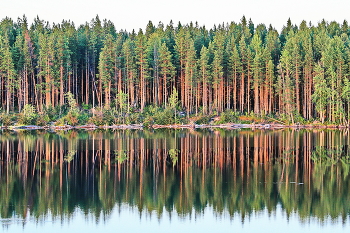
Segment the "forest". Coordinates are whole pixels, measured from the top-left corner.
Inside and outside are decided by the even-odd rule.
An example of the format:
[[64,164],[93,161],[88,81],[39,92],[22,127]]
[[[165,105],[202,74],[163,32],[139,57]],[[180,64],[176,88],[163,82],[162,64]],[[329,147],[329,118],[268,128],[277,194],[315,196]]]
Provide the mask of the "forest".
[[192,117],[202,123],[214,116],[220,116],[222,121],[236,121],[241,116],[267,117],[278,119],[289,124],[315,122],[349,125],[350,107],[350,82],[349,78],[350,42],[350,28],[346,20],[342,23],[322,21],[315,25],[304,21],[295,26],[289,19],[280,33],[271,25],[255,24],[243,16],[239,23],[234,22],[220,24],[209,29],[196,23],[183,25],[179,22],[176,26],[172,21],[165,26],[161,21],[156,26],[149,20],[145,30],[133,31],[118,30],[114,23],[108,20],[102,20],[97,16],[85,24],[77,26],[72,21],[63,21],[59,24],[52,24],[37,17],[30,26],[27,19],[24,15],[15,21],[7,17],[0,22],[0,122],[4,125],[17,121],[23,124],[34,124],[43,125],[53,121],[75,125],[88,122],[96,124],[141,123],[153,124],[182,123]]

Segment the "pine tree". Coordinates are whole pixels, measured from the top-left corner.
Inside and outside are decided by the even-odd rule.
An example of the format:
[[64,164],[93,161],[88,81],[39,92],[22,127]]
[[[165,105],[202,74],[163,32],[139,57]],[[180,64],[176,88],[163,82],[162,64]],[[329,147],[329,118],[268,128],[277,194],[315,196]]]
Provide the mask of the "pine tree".
[[146,106],[147,100],[148,97],[150,93],[148,92],[147,94],[148,88],[148,82],[149,74],[148,69],[147,52],[146,50],[147,40],[146,36],[143,33],[141,29],[136,37],[136,43],[135,41],[136,49],[135,48],[136,56],[136,62],[138,66],[138,73],[140,82],[139,86],[140,106],[142,112],[144,108]]
[[8,37],[6,33],[5,36],[0,35],[0,82],[1,86],[0,87],[1,93],[5,93],[5,101],[2,101],[5,103],[6,109],[6,113],[9,114],[10,110],[13,111],[14,109],[14,98],[15,90],[18,84],[17,79],[17,75],[15,71],[14,64],[12,58],[12,54],[10,50],[9,38]]
[[114,81],[114,85],[115,84],[116,76],[115,78],[116,72],[115,68],[116,66],[116,62],[115,58],[116,58],[115,44],[114,39],[109,33],[104,40],[104,45],[101,51],[99,58],[99,74],[100,82],[102,82],[102,84],[104,91],[104,95],[105,99],[104,103],[106,108],[108,109],[110,108],[111,98],[112,81]]
[[209,49],[203,46],[201,50],[199,62],[199,75],[201,79],[202,94],[201,101],[203,109],[203,114],[208,114],[211,109],[210,87],[211,81],[211,68],[209,58]]
[[212,70],[213,84],[213,109],[217,111],[219,113],[223,112],[224,108],[224,103],[225,99],[224,97],[226,93],[224,87],[225,82],[224,81],[224,77],[225,55],[225,36],[223,31],[218,31],[215,36],[213,41],[209,46],[213,54]]
[[[39,34],[39,38],[38,42],[39,48],[39,62],[38,67],[40,71],[38,75],[39,76],[38,89],[39,89],[38,96],[41,92],[45,94],[41,98],[40,104],[43,104],[44,100],[47,107],[52,106],[54,108],[55,104],[53,100],[53,96],[56,91],[56,80],[57,70],[55,70],[56,61],[55,58],[55,47],[56,41],[54,35],[46,33],[44,34]],[[39,109],[43,109],[40,106]]]
[[[185,67],[184,86],[184,106],[186,110],[187,114],[188,117],[191,112],[192,112],[194,105],[194,88],[196,76],[196,63],[197,65],[196,56],[196,52],[194,47],[194,43],[192,39],[189,39],[186,49]],[[197,113],[197,108],[196,111]]]
[[168,89],[173,86],[175,86],[175,74],[176,72],[175,67],[172,62],[172,55],[169,50],[166,44],[167,43],[162,43],[159,53],[159,65],[160,69],[159,74],[163,77],[162,79],[163,99],[163,105],[164,107],[167,102],[168,94]]
[[137,76],[136,60],[135,49],[135,45],[134,41],[129,38],[128,37],[123,44],[122,51],[124,62],[125,76],[127,85],[127,92],[129,95],[129,105],[134,107],[137,105],[138,99],[136,94]]
[[228,63],[227,67],[228,71],[228,74],[232,83],[231,85],[232,87],[232,102],[233,110],[236,111],[238,110],[239,101],[238,94],[238,89],[240,81],[240,73],[241,75],[243,69],[242,66],[240,55],[237,48],[236,41],[234,40],[236,40],[234,36],[232,36],[228,44],[227,49]]
[[251,46],[255,56],[254,57],[252,66],[253,76],[253,80],[254,100],[254,113],[259,114],[261,113],[262,107],[260,102],[261,92],[263,75],[264,62],[263,59],[263,53],[262,42],[259,34],[257,32],[253,37],[252,39]]
[[[59,73],[58,75],[59,77],[59,105],[62,106],[64,105],[64,94],[66,93],[65,86],[66,81],[68,80],[71,75],[72,71],[72,62],[71,58],[72,52],[69,47],[70,41],[69,43],[69,39],[65,33],[61,31],[60,31],[55,34],[57,40],[55,45],[56,49],[55,56],[55,60],[59,62],[58,63],[56,68]],[[57,96],[55,101],[56,103],[57,101]]]
[[293,75],[293,64],[292,47],[293,49],[292,39],[287,40],[284,50],[282,51],[280,69],[281,86],[278,87],[279,91],[280,99],[280,109],[281,113],[285,113],[289,120],[294,124],[294,118],[296,107],[295,98],[296,100],[295,89],[295,78]]
[[315,72],[316,74],[313,79],[314,87],[314,92],[312,95],[312,100],[314,104],[315,102],[315,110],[316,110],[320,117],[321,122],[323,123],[325,122],[326,114],[326,109],[329,98],[330,91],[325,78],[325,74],[323,69],[321,65],[317,64],[315,67]]

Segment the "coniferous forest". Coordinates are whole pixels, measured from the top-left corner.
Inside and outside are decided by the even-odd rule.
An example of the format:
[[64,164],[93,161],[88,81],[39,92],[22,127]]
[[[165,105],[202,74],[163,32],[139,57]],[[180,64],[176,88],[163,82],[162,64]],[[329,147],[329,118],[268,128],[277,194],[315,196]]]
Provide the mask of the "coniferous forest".
[[98,15],[88,23],[79,26],[69,21],[53,25],[37,17],[30,26],[25,16],[16,21],[5,17],[0,23],[0,86],[1,118],[2,124],[7,124],[15,118],[25,124],[45,124],[51,121],[59,121],[73,125],[85,123],[89,121],[96,124],[133,123],[143,122],[164,124],[169,123],[168,118],[180,123],[181,116],[190,117],[221,115],[229,119],[242,115],[262,117],[267,116],[291,123],[319,121],[347,125],[350,114],[350,28],[346,20],[342,23],[322,21],[315,25],[303,21],[300,25],[295,25],[289,20],[280,32],[273,27],[262,24],[257,25],[243,17],[241,21],[218,25],[210,29],[196,23],[184,24],[171,22],[166,25],[160,22],[156,25],[149,21],[145,30],[128,32],[117,28],[110,20],[100,20]]

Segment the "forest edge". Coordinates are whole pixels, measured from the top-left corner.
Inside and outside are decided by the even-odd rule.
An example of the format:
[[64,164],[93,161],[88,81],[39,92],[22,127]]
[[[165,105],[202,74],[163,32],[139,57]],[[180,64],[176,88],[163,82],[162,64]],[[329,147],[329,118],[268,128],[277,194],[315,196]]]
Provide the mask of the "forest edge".
[[149,126],[145,126],[142,124],[131,124],[127,125],[125,124],[115,125],[107,126],[109,125],[101,126],[97,126],[93,124],[82,125],[78,126],[65,125],[59,126],[42,126],[32,125],[10,126],[0,126],[0,129],[19,130],[35,130],[39,129],[52,130],[60,130],[83,129],[87,130],[104,129],[137,129],[150,128],[157,129],[162,128],[183,129],[187,128],[188,129],[211,128],[237,129],[245,128],[258,129],[273,129],[293,128],[297,129],[314,128],[331,129],[350,128],[343,125],[327,125],[313,124],[299,125],[301,124],[288,125],[272,123],[264,124],[266,123],[257,124],[253,123],[249,124],[225,123],[227,124],[220,124],[216,125],[208,124],[182,124],[162,125],[156,124]]

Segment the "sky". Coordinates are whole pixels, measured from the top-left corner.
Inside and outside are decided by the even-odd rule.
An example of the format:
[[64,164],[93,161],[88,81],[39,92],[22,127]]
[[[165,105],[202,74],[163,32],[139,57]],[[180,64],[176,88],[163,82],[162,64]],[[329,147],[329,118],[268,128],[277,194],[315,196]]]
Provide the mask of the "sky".
[[37,15],[40,19],[54,23],[59,23],[63,20],[70,20],[74,22],[76,26],[89,22],[97,15],[102,19],[111,20],[118,31],[124,29],[128,31],[144,29],[150,19],[156,26],[160,21],[167,25],[172,19],[176,26],[179,21],[183,24],[187,24],[191,22],[197,22],[200,26],[205,25],[207,29],[211,28],[215,25],[232,22],[239,22],[243,15],[248,19],[251,18],[255,25],[263,23],[267,26],[271,25],[275,28],[280,31],[290,17],[293,24],[299,25],[302,19],[315,25],[323,19],[329,22],[334,21],[341,23],[345,20],[350,21],[350,0],[344,0],[239,0],[175,0],[171,1],[167,0],[54,0],[0,0],[0,18],[9,17],[16,21],[18,17],[26,16],[30,24]]

